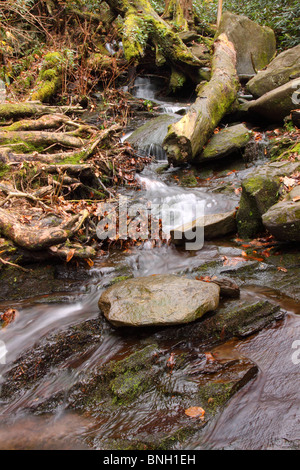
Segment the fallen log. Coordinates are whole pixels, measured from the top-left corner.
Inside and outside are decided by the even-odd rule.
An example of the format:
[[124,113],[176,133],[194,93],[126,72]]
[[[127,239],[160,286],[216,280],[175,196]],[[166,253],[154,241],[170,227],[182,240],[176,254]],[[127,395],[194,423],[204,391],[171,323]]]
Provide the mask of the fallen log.
[[124,26],[122,30],[123,36],[122,40],[125,56],[127,60],[135,65],[139,63],[140,59],[144,56],[146,47],[149,42],[153,45],[156,51],[156,61],[158,64],[166,61],[178,68],[186,75],[190,76],[191,79],[198,80],[197,69],[203,65],[201,61],[193,55],[189,49],[172,29],[155,11],[148,0],[134,0],[129,3],[124,0],[106,0],[114,14],[124,16]]
[[235,101],[239,85],[236,69],[236,53],[234,47],[225,34],[221,34],[214,43],[214,54],[212,64],[212,75],[211,79],[208,83],[201,87],[195,102],[189,109],[188,113],[180,120],[169,127],[168,133],[163,143],[163,147],[166,152],[170,162],[178,164],[195,160],[197,156],[202,150],[217,125]]
[[[115,124],[110,127],[99,132],[88,142],[78,138],[75,142],[79,144],[80,141],[79,149],[71,152],[61,152],[50,154],[49,153],[45,154],[34,151],[33,153],[16,153],[12,152],[12,149],[16,144],[7,142],[5,143],[5,147],[0,148],[0,162],[5,164],[12,163],[20,163],[24,161],[47,163],[58,163],[62,160],[71,161],[85,161],[90,157],[91,157],[98,146],[114,133],[120,131],[122,127],[118,124]],[[45,133],[50,136],[49,139],[53,139],[60,140],[61,144],[68,142],[73,142],[72,137],[75,137],[76,130],[75,133],[70,134],[62,133]],[[62,122],[69,125],[78,126],[78,131],[82,130],[84,126],[68,120]],[[16,132],[19,141],[22,141],[21,134],[20,132]],[[28,121],[25,122],[28,123],[34,122],[35,123],[40,122],[40,120],[34,121]],[[94,131],[95,130],[87,126],[86,130]],[[32,143],[33,141],[31,141],[29,136],[27,143]],[[34,144],[37,146],[37,140],[34,140]],[[1,131],[4,130],[0,128],[0,139],[1,137]],[[67,136],[65,141],[63,136]],[[32,135],[33,131],[28,133]],[[52,116],[55,118],[56,115]]]
[[37,251],[42,250],[51,246],[61,244],[76,234],[83,224],[89,215],[89,212],[86,210],[64,221],[59,225],[45,228],[42,223],[28,224],[20,223],[12,213],[4,209],[0,208],[0,232],[7,238],[13,241],[17,245],[30,251]]
[[0,104],[0,121],[4,122],[28,117],[33,116],[41,116],[45,114],[58,114],[63,113],[65,114],[78,113],[80,114],[85,111],[79,106],[60,106],[62,107],[54,106],[49,106],[36,102],[22,102],[20,103],[4,103]]
[[0,130],[0,143],[10,147],[10,143],[14,144],[23,143],[28,144],[37,148],[50,146],[56,144],[64,147],[71,148],[79,148],[84,145],[84,141],[81,139],[71,135],[61,132],[27,131],[6,131]]
[[56,129],[65,123],[67,123],[69,120],[68,116],[61,114],[47,114],[37,119],[29,120],[31,119],[25,119],[14,123],[8,126],[1,127],[1,131],[9,132],[10,131],[39,131],[49,129]]

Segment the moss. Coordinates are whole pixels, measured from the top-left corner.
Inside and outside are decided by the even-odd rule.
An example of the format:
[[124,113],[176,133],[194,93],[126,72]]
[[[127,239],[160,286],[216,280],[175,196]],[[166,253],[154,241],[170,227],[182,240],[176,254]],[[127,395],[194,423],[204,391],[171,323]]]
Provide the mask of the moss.
[[177,91],[183,87],[186,81],[186,76],[180,71],[173,69],[172,70],[172,71],[169,84],[169,88],[172,93],[176,93]]
[[134,276],[132,275],[122,275],[124,276],[119,276],[111,280],[110,284],[108,285],[112,285],[125,280],[130,279]]
[[8,140],[3,140],[1,143],[3,146],[12,147],[14,152],[19,153],[26,153],[41,152],[44,148],[43,146],[37,145],[36,145],[32,142],[25,142],[21,140],[17,139],[6,139]]
[[67,157],[62,160],[61,159],[61,164],[68,164],[75,165],[81,163],[82,158],[85,156],[86,152],[84,151],[79,151],[79,152],[74,154],[71,156]]
[[0,162],[0,179],[6,178],[5,177],[10,171],[10,167],[7,165]]
[[62,83],[62,66],[64,62],[64,56],[59,52],[50,52],[44,56],[43,64],[37,80],[36,84],[32,93],[31,99],[47,103],[49,103],[61,87]]

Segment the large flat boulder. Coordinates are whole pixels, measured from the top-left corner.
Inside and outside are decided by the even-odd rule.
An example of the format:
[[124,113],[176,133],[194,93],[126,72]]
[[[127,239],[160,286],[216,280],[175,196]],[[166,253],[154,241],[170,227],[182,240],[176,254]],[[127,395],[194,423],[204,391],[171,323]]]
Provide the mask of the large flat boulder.
[[228,127],[213,135],[203,151],[196,160],[200,162],[205,162],[210,161],[228,156],[237,152],[244,148],[250,140],[252,133],[244,124],[239,124]]
[[286,241],[300,241],[300,202],[298,201],[289,200],[280,202],[274,205],[262,216],[262,220],[264,225],[269,231],[272,234],[279,240]]
[[266,93],[258,99],[251,102],[248,107],[248,112],[266,119],[272,122],[280,122],[294,109],[299,108],[299,92],[296,91],[300,89],[300,78],[292,80],[285,84]]
[[229,12],[224,12],[220,24],[217,34],[225,33],[230,41],[234,44],[237,54],[237,69],[238,75],[250,75],[263,68],[271,61],[275,54],[276,50],[276,40],[273,30],[265,26],[261,26],[251,20],[245,16],[241,15],[237,15]]
[[110,322],[116,326],[133,326],[166,325],[181,324],[193,321],[203,316],[206,312],[214,310],[218,307],[219,301],[220,287],[216,284],[193,280],[183,277],[172,275],[156,275],[122,281],[110,287],[102,293],[99,302],[99,308]]
[[236,211],[230,211],[230,212],[215,214],[208,214],[193,221],[187,224],[177,227],[170,232],[171,239],[174,244],[179,245],[183,245],[187,241],[192,241],[192,235],[197,227],[203,227],[204,231],[204,239],[209,240],[227,235],[236,231]]
[[251,79],[247,84],[248,91],[256,98],[261,96],[270,91],[287,83],[292,79],[299,78],[300,74],[300,44],[281,53],[267,66],[265,70],[259,71],[256,76]]

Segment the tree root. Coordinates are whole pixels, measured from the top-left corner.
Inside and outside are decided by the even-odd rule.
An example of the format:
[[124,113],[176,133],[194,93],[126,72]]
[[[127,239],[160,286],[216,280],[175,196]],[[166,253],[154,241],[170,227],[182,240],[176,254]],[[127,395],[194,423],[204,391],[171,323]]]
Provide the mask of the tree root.
[[35,251],[42,250],[51,246],[63,243],[77,233],[80,229],[89,215],[89,211],[85,210],[68,220],[63,221],[59,226],[51,227],[45,229],[41,223],[32,224],[28,225],[20,222],[8,211],[0,208],[0,229],[2,234],[7,238],[13,241],[17,245],[30,251]]

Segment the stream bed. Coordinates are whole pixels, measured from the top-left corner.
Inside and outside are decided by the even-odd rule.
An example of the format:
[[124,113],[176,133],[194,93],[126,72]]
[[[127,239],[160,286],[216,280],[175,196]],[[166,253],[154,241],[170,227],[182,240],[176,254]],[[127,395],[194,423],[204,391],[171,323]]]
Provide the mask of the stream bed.
[[[7,351],[5,363],[1,364],[0,405],[0,448],[23,449],[131,449],[291,449],[300,447],[299,404],[299,365],[293,344],[300,339],[300,258],[296,246],[279,244],[273,247],[271,255],[263,259],[243,256],[242,242],[233,235],[218,240],[206,242],[200,251],[187,251],[165,243],[155,245],[148,241],[126,250],[112,249],[96,258],[93,268],[71,265],[50,265],[32,269],[32,273],[9,276],[0,296],[0,312],[11,306],[20,312],[16,321],[0,332],[0,341],[4,342]],[[230,277],[238,283],[241,291],[238,299],[222,299],[216,316],[210,315],[190,325],[134,329],[113,327],[99,311],[98,301],[103,289],[124,278],[173,273],[193,278],[217,275]],[[142,191],[123,189],[122,193],[134,201],[166,201],[177,206],[199,200],[205,201],[206,214],[233,210],[240,200],[235,191],[240,181],[259,161],[248,164],[242,161],[233,161],[213,169],[196,172],[188,167],[184,169],[171,168],[157,171],[164,162],[154,163],[137,176]],[[205,409],[205,419],[186,416],[185,410],[196,405]],[[188,187],[180,183],[192,172],[197,182],[196,187]],[[232,190],[225,193],[219,189],[232,186]]]

